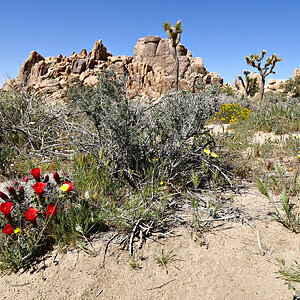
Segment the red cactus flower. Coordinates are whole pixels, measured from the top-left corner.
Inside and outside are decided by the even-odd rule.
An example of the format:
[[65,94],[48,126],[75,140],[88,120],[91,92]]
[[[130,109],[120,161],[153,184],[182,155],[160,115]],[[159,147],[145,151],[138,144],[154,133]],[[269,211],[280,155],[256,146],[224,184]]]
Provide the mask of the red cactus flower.
[[69,187],[67,191],[68,192],[72,191],[74,188],[74,183],[72,182],[66,182],[64,183],[69,185]]
[[45,183],[49,182],[49,175],[45,175],[43,182]]
[[11,235],[13,233],[13,229],[11,224],[7,224],[2,230],[3,233],[7,235]]
[[56,210],[56,205],[54,204],[49,204],[47,207],[47,211],[43,212],[49,217],[55,216],[57,209]]
[[60,177],[58,173],[56,172],[54,172],[53,175],[54,179],[58,185],[61,183]]
[[15,198],[16,197],[17,197],[16,191],[15,188],[10,186],[10,187],[7,188],[10,195]]
[[0,197],[5,201],[9,200],[9,197],[4,193],[0,191]]
[[48,183],[38,182],[36,183],[31,187],[35,190],[35,191],[38,196],[42,195],[44,191],[44,189],[47,184]]
[[12,208],[12,204],[13,206],[12,202],[3,202],[5,203],[1,203],[0,206],[0,211],[5,215],[3,216],[8,217],[10,215]]
[[34,222],[37,216],[37,213],[40,211],[37,209],[32,208],[34,207],[29,207],[31,208],[27,209],[27,211],[23,213],[26,219],[27,220],[31,222]]
[[14,180],[14,185],[17,186],[19,185],[19,182],[16,180]]
[[24,196],[24,188],[25,187],[21,186],[19,188],[19,196],[22,197]]
[[23,182],[27,183],[29,179],[29,177],[27,176],[25,177],[23,177],[22,180]]
[[73,190],[74,186],[74,183],[70,182],[64,182],[64,183],[61,187],[60,185],[60,190],[64,192],[68,192],[67,193]]
[[31,170],[31,174],[37,182],[38,182],[42,181],[40,179],[40,169],[38,168],[33,169]]

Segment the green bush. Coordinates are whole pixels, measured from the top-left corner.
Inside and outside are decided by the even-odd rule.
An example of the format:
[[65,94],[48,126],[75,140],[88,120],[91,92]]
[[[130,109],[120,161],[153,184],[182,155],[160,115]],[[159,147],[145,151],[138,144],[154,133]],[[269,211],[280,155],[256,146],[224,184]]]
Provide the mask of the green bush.
[[235,95],[234,91],[231,86],[220,86],[219,91],[219,93],[228,95],[229,96],[233,96]]
[[25,158],[23,157],[30,154],[33,158],[43,154],[46,158],[50,154],[48,146],[52,144],[56,144],[61,135],[61,126],[64,122],[64,115],[57,106],[51,106],[38,96],[22,91],[0,92],[0,123],[1,151],[4,155],[1,158],[0,166],[3,172],[8,172],[16,168],[17,163]]
[[[261,178],[257,178],[256,184],[260,192],[269,200],[273,207],[275,211],[274,218],[281,223],[287,228],[296,233],[300,233],[300,208],[296,204],[299,197],[299,185],[298,174],[297,172],[290,182],[287,179],[286,171],[282,168],[280,164],[276,164],[275,169],[275,174],[271,176],[271,183],[267,183],[268,178],[265,179]],[[270,191],[272,188],[275,192],[280,194],[280,200],[281,204],[279,209],[277,206],[274,199],[274,194],[276,193]]]
[[[117,77],[111,70],[99,77],[99,84],[94,88],[81,85],[71,88],[69,95],[70,100],[84,111],[94,124],[99,134],[99,149],[103,149],[104,155],[107,159],[110,170],[118,177],[122,173],[125,177],[129,169],[137,174],[134,179],[134,187],[140,180],[144,180],[151,160],[156,157],[161,167],[155,171],[160,172],[163,166],[166,178],[179,178],[184,179],[195,166],[200,170],[203,161],[212,166],[211,159],[208,159],[203,150],[208,147],[214,148],[214,140],[204,128],[205,122],[215,112],[218,102],[216,93],[202,92],[196,95],[191,93],[171,93],[164,96],[154,104],[148,105],[137,104],[126,97],[125,81]],[[154,178],[161,178],[159,172]],[[132,185],[132,179],[127,181]]]
[[246,121],[245,126],[254,130],[258,130],[270,132],[274,132],[276,134],[283,134],[291,132],[300,130],[300,105],[299,103],[279,102],[277,103],[268,103],[264,104],[252,112],[248,120]]

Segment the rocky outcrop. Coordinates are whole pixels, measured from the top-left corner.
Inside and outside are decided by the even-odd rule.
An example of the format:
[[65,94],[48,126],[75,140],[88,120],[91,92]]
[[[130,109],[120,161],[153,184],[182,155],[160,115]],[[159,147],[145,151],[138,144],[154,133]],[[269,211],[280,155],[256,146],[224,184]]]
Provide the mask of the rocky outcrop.
[[[144,93],[151,97],[156,98],[174,87],[175,81],[175,65],[171,47],[168,39],[163,39],[157,36],[147,36],[147,37],[139,39],[134,48],[134,56],[131,63],[128,66],[129,79],[128,82],[128,88],[130,97],[134,97],[138,94]],[[191,52],[187,50],[185,46],[179,43],[176,48],[179,61],[179,87],[186,90],[195,88],[194,84],[197,79],[201,79],[206,84],[213,84],[217,83],[222,84],[223,82],[222,78],[217,73],[209,73],[204,67],[202,58],[199,57],[193,58]]]
[[294,71],[292,78],[295,78],[296,76],[300,76],[300,66],[298,69],[297,67]]
[[[29,90],[33,90],[43,94],[52,95],[64,97],[67,85],[74,80],[81,80],[84,84],[93,86],[97,84],[97,75],[108,68],[114,68],[118,74],[124,74],[128,77],[127,88],[129,97],[134,97],[138,95],[144,95],[153,98],[157,98],[171,89],[175,87],[175,81],[174,58],[172,54],[172,49],[168,39],[163,39],[158,36],[147,36],[147,37],[139,39],[134,48],[134,57],[126,56],[122,55],[114,57],[107,50],[101,40],[95,42],[93,49],[89,53],[84,49],[77,55],[74,51],[69,58],[60,54],[56,57],[47,57],[45,58],[35,51],[31,52],[29,58],[25,61],[20,70],[18,77],[9,81],[3,85],[3,89],[8,90],[14,87],[24,86]],[[216,73],[210,73],[204,67],[202,58],[198,57],[193,58],[191,52],[187,50],[184,45],[180,44],[176,47],[179,59],[179,87],[187,90],[190,89],[197,90],[197,81],[205,85],[216,84],[223,84],[223,79]]]
[[269,78],[268,83],[266,86],[266,90],[271,91],[279,92],[283,92],[284,90],[283,86],[284,84],[287,80],[283,79],[270,79]]

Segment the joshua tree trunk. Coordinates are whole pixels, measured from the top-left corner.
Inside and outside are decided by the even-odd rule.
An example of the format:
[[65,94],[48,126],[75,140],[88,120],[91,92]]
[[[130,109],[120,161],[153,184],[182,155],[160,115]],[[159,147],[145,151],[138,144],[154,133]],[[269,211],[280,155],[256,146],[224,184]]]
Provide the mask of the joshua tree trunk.
[[171,43],[171,47],[173,48],[173,54],[175,62],[175,88],[177,92],[178,90],[179,70],[179,61],[177,55],[177,51],[176,46],[179,44],[180,40],[180,36],[182,32],[181,21],[179,20],[175,25],[174,27],[171,26],[169,22],[164,22],[164,30],[166,31]]
[[179,73],[179,60],[177,54],[176,45],[173,49],[173,54],[175,61],[175,87],[176,91],[178,91],[178,87]]
[[265,79],[265,77],[261,75],[261,79],[260,92],[260,101],[262,101],[264,96]]

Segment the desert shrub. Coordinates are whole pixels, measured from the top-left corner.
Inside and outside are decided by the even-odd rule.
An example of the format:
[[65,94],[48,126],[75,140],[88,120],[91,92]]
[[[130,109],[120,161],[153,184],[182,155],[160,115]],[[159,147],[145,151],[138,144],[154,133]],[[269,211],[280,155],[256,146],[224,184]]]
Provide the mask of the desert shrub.
[[[99,83],[97,87],[78,86],[71,89],[69,95],[70,100],[84,111],[93,122],[99,134],[99,148],[101,148],[111,171],[117,178],[121,175],[126,177],[129,184],[136,187],[140,181],[145,180],[149,167],[149,162],[156,158],[160,167],[156,168],[154,179],[161,178],[162,168],[166,177],[170,179],[185,177],[195,165],[200,169],[203,161],[211,166],[216,163],[214,157],[207,157],[203,150],[208,147],[211,151],[215,147],[213,139],[204,128],[205,122],[215,111],[217,104],[217,94],[205,92],[196,94],[182,92],[178,93],[169,93],[153,104],[149,105],[136,104],[126,98],[125,81],[117,77],[111,70],[99,77]],[[129,170],[134,170],[133,180],[128,177]]]
[[59,125],[61,122],[62,114],[60,114],[59,110],[55,111],[53,108],[52,112],[44,101],[38,97],[22,91],[0,92],[0,125],[1,147],[1,152],[4,154],[1,158],[1,164],[2,172],[5,172],[15,168],[19,161],[25,154],[32,154],[32,156],[39,155],[36,151],[40,153],[44,151],[44,147],[49,145],[50,139],[53,144],[53,139],[57,140],[60,136],[61,131]]
[[202,75],[205,76],[209,73],[208,72],[204,67],[198,67],[196,71],[197,73]]
[[78,196],[82,199],[97,206],[99,210],[99,215],[104,223],[111,228],[115,228],[122,232],[126,233],[131,230],[134,223],[139,220],[143,221],[147,224],[151,223],[154,228],[158,227],[164,223],[165,211],[168,200],[169,189],[167,182],[164,182],[164,176],[154,179],[155,170],[160,166],[155,159],[149,164],[144,180],[139,182],[138,186],[134,185],[139,174],[133,170],[123,171],[117,178],[111,174],[106,158],[102,154],[98,157],[91,153],[89,154],[77,154],[74,160],[74,165],[73,174],[77,189]]
[[[284,280],[287,284],[290,290],[291,289],[297,291],[295,284],[300,283],[300,264],[296,259],[292,265],[287,265],[285,260],[283,259],[278,259],[279,266],[279,270],[277,272]],[[295,295],[294,299],[297,299],[297,296]]]
[[300,114],[300,103],[294,103],[290,104],[289,102],[279,102],[277,103],[266,103],[262,105],[253,112],[245,124],[245,126],[252,130],[258,130],[270,132],[274,132],[276,134],[282,134],[287,133],[292,131],[296,131],[300,129],[300,124],[299,120]]
[[250,115],[251,111],[247,108],[243,107],[238,103],[234,103],[222,104],[220,107],[220,112],[216,112],[214,116],[214,120],[219,120],[225,123],[233,124],[234,123],[243,121],[248,119]]
[[145,139],[141,133],[143,129],[141,123],[143,115],[139,108],[132,105],[126,97],[125,82],[117,78],[113,72],[109,71],[104,73],[104,75],[99,77],[99,83],[96,88],[83,86],[72,88],[69,96],[73,103],[82,109],[92,121],[98,132],[100,141],[99,146],[103,147],[110,153],[111,163],[114,169],[118,170],[122,168],[133,169],[136,157],[141,160],[145,157],[144,150]]
[[219,93],[228,95],[229,96],[233,96],[235,95],[234,91],[231,86],[222,86],[224,85],[220,86],[219,91]]
[[70,109],[69,106],[59,102],[49,102],[47,98],[42,98],[37,95],[24,91],[11,90],[7,92],[0,90],[0,170],[3,174],[10,175],[24,175],[28,170],[30,164],[36,164],[40,162],[64,161],[72,158],[74,148],[79,151],[89,151],[98,137],[93,126],[86,117],[75,108]]
[[298,75],[286,81],[283,85],[284,90],[284,94],[288,94],[292,96],[293,97],[300,97],[300,75]]
[[265,93],[264,97],[264,101],[260,103],[258,101],[255,106],[258,110],[261,107],[268,107],[268,105],[273,104],[281,103],[283,102],[287,102],[288,99],[287,98],[283,93],[277,92],[269,91]]
[[[298,233],[300,232],[300,208],[296,204],[299,197],[300,187],[298,178],[298,174],[296,173],[292,180],[288,180],[286,175],[286,171],[282,168],[280,164],[275,165],[275,174],[268,178],[257,178],[257,186],[260,192],[269,200],[273,207],[275,211],[273,215],[276,220],[277,220],[292,231]],[[274,198],[273,194],[280,194],[280,199],[281,207],[277,208]]]

